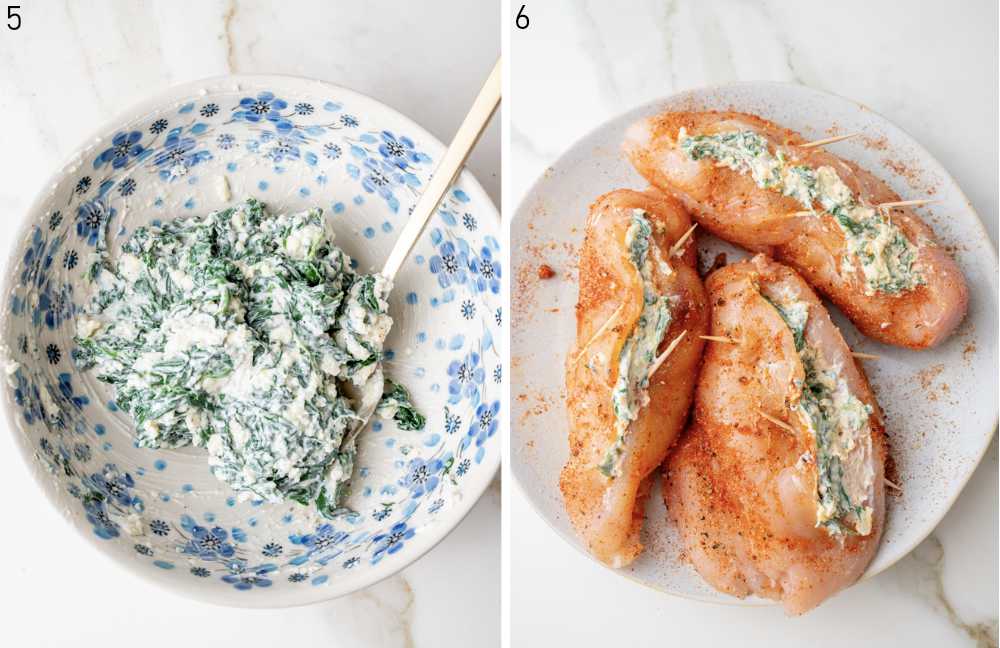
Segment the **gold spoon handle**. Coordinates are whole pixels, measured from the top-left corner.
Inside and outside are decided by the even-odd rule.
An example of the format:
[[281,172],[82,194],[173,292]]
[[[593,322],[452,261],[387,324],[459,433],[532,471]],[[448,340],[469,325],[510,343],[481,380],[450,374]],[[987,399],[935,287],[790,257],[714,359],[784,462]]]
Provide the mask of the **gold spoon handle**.
[[425,225],[452,184],[499,104],[501,97],[501,59],[496,64],[432,176],[426,188],[420,197],[386,261],[381,274],[390,279],[394,277],[414,244],[418,239]]

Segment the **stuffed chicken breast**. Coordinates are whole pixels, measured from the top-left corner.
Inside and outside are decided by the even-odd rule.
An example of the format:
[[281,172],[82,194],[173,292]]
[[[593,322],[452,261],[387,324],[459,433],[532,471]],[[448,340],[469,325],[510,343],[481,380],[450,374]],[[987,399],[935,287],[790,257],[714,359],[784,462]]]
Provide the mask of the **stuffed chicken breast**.
[[686,420],[697,376],[708,319],[704,290],[695,268],[696,254],[690,219],[680,203],[657,193],[620,190],[602,196],[591,206],[579,263],[579,297],[576,309],[577,335],[566,360],[566,384],[570,456],[561,474],[560,485],[570,519],[592,554],[611,566],[624,566],[642,551],[639,536],[650,474],[660,465]]
[[705,282],[712,310],[711,334],[731,341],[709,343],[698,386],[691,426],[666,462],[664,495],[669,516],[679,529],[687,557],[701,576],[716,589],[741,598],[752,594],[781,601],[789,614],[804,613],[862,576],[878,547],[885,516],[883,469],[887,452],[880,410],[865,377],[819,299],[800,276],[791,269],[762,255],[715,271]]
[[865,335],[886,343],[916,349],[932,347],[948,337],[963,319],[967,305],[967,286],[958,265],[936,241],[933,231],[907,205],[891,206],[901,200],[884,182],[852,163],[818,147],[805,147],[801,135],[753,115],[731,112],[667,112],[635,124],[626,134],[625,151],[636,169],[655,186],[680,198],[700,224],[720,237],[752,250],[764,252],[796,269],[811,285],[830,298]]

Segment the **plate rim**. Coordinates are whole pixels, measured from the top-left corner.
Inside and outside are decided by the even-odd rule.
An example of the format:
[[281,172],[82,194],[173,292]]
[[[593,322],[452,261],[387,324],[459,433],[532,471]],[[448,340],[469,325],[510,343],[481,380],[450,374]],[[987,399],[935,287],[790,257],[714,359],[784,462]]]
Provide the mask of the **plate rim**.
[[[105,549],[80,525],[66,515],[58,498],[58,490],[44,479],[45,473],[35,460],[31,446],[27,444],[8,395],[4,395],[0,400],[8,433],[13,440],[34,483],[57,514],[75,531],[76,535],[109,563],[175,595],[222,607],[268,609],[299,607],[325,602],[368,588],[396,574],[426,555],[462,523],[492,484],[501,468],[502,436],[497,436],[498,451],[491,454],[481,472],[483,476],[458,498],[450,521],[439,526],[436,532],[418,536],[408,544],[413,547],[393,561],[385,560],[373,566],[354,582],[338,587],[335,579],[326,587],[307,591],[323,595],[296,601],[285,592],[273,601],[256,596],[249,597],[219,596],[215,590],[188,586],[178,579],[168,579],[118,557]],[[18,217],[19,222],[15,234],[0,261],[4,299],[15,288],[12,271],[17,265],[16,254],[36,223],[29,216],[41,210],[49,197],[49,190],[82,161],[83,155],[124,123],[144,116],[186,98],[219,91],[261,90],[268,84],[309,83],[325,91],[373,105],[398,120],[430,147],[438,147],[443,154],[447,147],[432,133],[402,112],[375,98],[348,87],[305,75],[260,73],[236,73],[211,76],[166,86],[135,101],[87,132],[46,178],[27,207]],[[452,185],[460,182],[467,185],[472,194],[483,200],[484,208],[491,210],[498,238],[505,232],[496,204],[470,170],[464,166]],[[0,329],[6,328],[10,316],[5,309],[0,317]],[[500,286],[508,286],[505,278]]]
[[[667,103],[690,97],[695,100],[706,94],[734,88],[780,88],[786,91],[805,92],[850,104],[858,110],[871,115],[898,131],[913,144],[916,150],[924,159],[929,160],[940,170],[944,180],[950,182],[974,217],[974,223],[991,256],[995,291],[997,287],[996,277],[1000,273],[997,247],[991,239],[979,214],[961,186],[944,165],[923,146],[918,139],[884,115],[861,102],[836,93],[799,83],[761,80],[757,81],[739,81],[688,88],[646,100],[619,111],[579,136],[556,156],[524,191],[510,219],[511,242],[518,221],[530,214],[529,201],[547,179],[549,170],[555,169],[581,145],[629,114],[650,111]],[[599,561],[580,544],[579,539],[559,528],[543,512],[535,498],[527,487],[518,462],[511,460],[512,479],[534,513],[563,541],[592,562],[631,582],[656,592],[679,598],[730,607],[764,607],[780,605],[778,601],[757,597],[753,595],[741,599],[716,590],[717,596],[712,597],[666,589],[636,577],[625,569],[615,569]],[[983,437],[983,443],[959,485],[945,501],[940,514],[928,526],[927,531],[897,556],[875,571],[869,569],[854,583],[846,589],[886,571],[908,555],[922,542],[933,533],[952,508],[978,468],[998,431],[1000,424],[1000,405],[993,416],[992,430]],[[510,441],[514,443],[513,432]]]

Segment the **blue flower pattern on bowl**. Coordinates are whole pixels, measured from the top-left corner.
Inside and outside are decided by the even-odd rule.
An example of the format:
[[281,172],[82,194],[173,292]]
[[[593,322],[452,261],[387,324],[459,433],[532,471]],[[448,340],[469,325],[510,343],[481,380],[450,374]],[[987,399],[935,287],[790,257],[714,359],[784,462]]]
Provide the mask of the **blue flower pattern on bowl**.
[[114,169],[119,169],[125,167],[131,159],[141,157],[145,154],[146,150],[140,142],[143,133],[134,130],[130,132],[120,132],[113,137],[111,147],[103,151],[94,161],[94,169],[98,168],[110,162]]
[[470,351],[464,357],[454,360],[449,364],[447,372],[450,379],[448,388],[449,394],[449,403],[455,404],[464,399],[470,400],[477,405],[481,388],[485,380],[485,370],[480,363],[480,354],[476,351]]
[[[437,374],[422,366],[401,380],[426,384],[439,401],[423,432],[401,432],[388,420],[364,433],[396,458],[376,483],[362,453],[351,501],[357,510],[328,521],[285,506],[275,522],[263,522],[270,505],[210,492],[224,488],[207,475],[204,487],[150,481],[152,475],[169,476],[174,461],[164,453],[133,449],[124,428],[129,422],[107,399],[96,398],[92,378],[77,372],[72,360],[76,313],[86,301],[94,251],[111,248],[130,234],[129,211],[142,210],[163,220],[200,207],[196,185],[259,160],[264,177],[246,191],[268,201],[267,188],[293,173],[313,182],[299,187],[299,196],[322,195],[332,178],[354,190],[328,204],[326,212],[334,221],[371,198],[380,201],[390,216],[362,230],[366,240],[393,232],[405,221],[433,167],[433,161],[413,135],[368,124],[363,113],[346,110],[341,101],[291,97],[264,90],[239,96],[195,98],[111,133],[74,177],[68,177],[17,254],[5,324],[11,359],[18,364],[10,376],[8,394],[40,464],[54,475],[94,537],[105,543],[118,543],[157,574],[172,573],[193,583],[245,592],[326,584],[364,564],[375,565],[400,552],[452,501],[451,493],[481,464],[500,415],[499,386],[485,377],[502,374],[493,332],[500,327],[500,244],[481,225],[492,217],[480,213],[464,190],[453,189],[427,228],[427,251],[415,250],[413,272],[424,273],[436,289],[409,292],[401,309],[431,308],[431,319],[446,318],[466,323],[462,333],[435,339],[422,330],[411,343],[443,364]],[[142,459],[141,465],[121,464],[119,450],[126,449]],[[392,349],[386,352],[386,370],[393,375]],[[211,510],[195,494],[206,491]]]
[[399,485],[410,490],[411,497],[418,498],[427,493],[435,490],[439,482],[439,474],[446,464],[439,459],[428,461],[420,458],[410,460],[407,475],[399,481]]

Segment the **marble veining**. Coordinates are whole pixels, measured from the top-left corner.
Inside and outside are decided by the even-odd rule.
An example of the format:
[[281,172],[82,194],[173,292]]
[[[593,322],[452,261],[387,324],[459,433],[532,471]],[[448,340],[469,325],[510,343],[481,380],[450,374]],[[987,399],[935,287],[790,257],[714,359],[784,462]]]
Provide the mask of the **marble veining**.
[[924,595],[943,614],[953,626],[961,629],[982,648],[997,646],[998,636],[998,624],[996,618],[979,622],[968,622],[962,618],[949,598],[944,586],[943,575],[945,557],[943,545],[936,535],[932,535],[912,552],[912,557],[920,571],[924,571],[926,580],[930,583],[930,592]]

